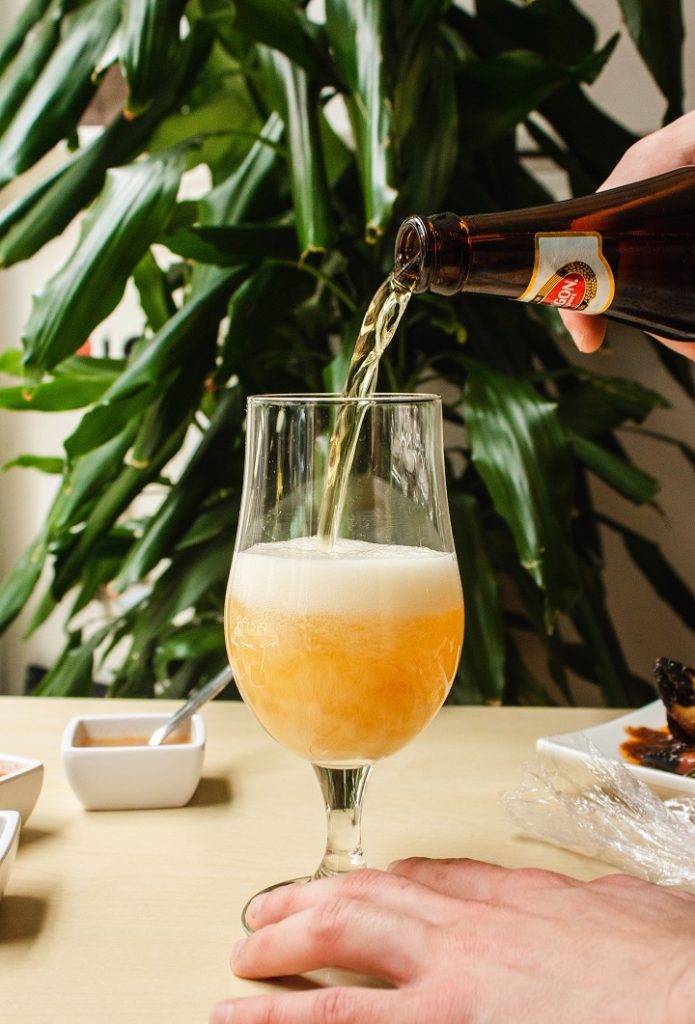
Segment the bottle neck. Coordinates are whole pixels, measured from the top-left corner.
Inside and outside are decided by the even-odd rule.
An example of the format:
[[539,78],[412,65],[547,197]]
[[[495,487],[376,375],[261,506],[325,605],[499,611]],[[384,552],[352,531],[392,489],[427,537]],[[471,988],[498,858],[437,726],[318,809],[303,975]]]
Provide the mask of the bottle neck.
[[394,271],[396,278],[412,291],[418,293],[430,291],[446,295],[452,295],[464,289],[470,261],[470,235],[466,221],[452,213],[441,213],[430,216],[411,216],[401,224],[395,244],[395,260]]

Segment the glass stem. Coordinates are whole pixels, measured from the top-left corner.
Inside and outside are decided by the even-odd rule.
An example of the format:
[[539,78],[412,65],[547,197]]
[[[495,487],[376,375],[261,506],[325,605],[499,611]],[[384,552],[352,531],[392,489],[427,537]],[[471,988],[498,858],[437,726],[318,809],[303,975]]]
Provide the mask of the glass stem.
[[313,877],[320,878],[344,873],[367,866],[361,846],[361,817],[364,792],[373,766],[368,764],[352,768],[335,768],[314,764],[313,768],[318,778],[325,804],[327,823],[327,839],[326,848],[322,861]]

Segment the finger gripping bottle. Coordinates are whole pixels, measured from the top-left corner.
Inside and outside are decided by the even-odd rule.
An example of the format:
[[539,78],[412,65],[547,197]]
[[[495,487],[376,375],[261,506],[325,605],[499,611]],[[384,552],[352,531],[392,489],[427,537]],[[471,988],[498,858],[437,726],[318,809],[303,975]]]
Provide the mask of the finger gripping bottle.
[[649,179],[578,198],[520,210],[462,216],[450,213],[410,217],[401,224],[395,245],[395,274],[415,292],[429,291],[445,295],[466,292],[491,295],[595,314],[601,314],[669,338],[695,341],[695,166],[689,166]]

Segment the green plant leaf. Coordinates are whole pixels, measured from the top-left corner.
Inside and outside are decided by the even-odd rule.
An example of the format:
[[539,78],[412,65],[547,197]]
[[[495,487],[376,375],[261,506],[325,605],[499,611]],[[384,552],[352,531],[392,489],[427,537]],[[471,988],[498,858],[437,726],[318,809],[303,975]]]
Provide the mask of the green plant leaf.
[[88,606],[96,598],[118,571],[120,565],[133,543],[132,531],[122,529],[113,529],[102,537],[85,562],[81,573],[78,592],[68,614],[68,623],[72,622],[77,614]]
[[0,373],[20,378],[23,378],[22,362],[23,354],[21,349],[5,349],[0,355]]
[[234,169],[227,178],[201,199],[198,205],[200,223],[204,225],[222,226],[233,225],[246,216],[252,209],[257,195],[276,164],[278,154],[277,148],[284,130],[284,122],[277,112],[273,112],[268,118],[259,134],[258,138],[239,166]]
[[[229,463],[243,415],[243,406],[239,389],[229,389],[220,396],[209,426],[179,479],[178,485],[171,490],[149,522],[142,536],[138,539],[121,565],[117,578],[113,582],[114,591],[123,591],[130,585],[143,579],[179,541],[187,531],[193,516],[202,503],[209,489],[213,463],[221,457]],[[241,462],[240,451],[236,458]]]
[[119,472],[126,454],[133,442],[139,426],[139,421],[135,417],[115,437],[68,465],[61,489],[57,495],[49,512],[47,523],[51,536],[70,535],[74,526],[82,524],[90,509]]
[[[408,164],[407,186],[401,188],[400,203],[402,208],[418,210],[439,208],[449,186],[459,152],[460,139],[458,101],[453,63],[448,50],[438,39],[419,59],[427,61],[426,88],[414,87],[412,74],[403,76],[401,88],[396,91],[396,118],[402,138],[399,157]],[[403,129],[408,126],[407,134]]]
[[95,650],[103,641],[107,632],[107,627],[97,632],[88,640],[84,640],[80,631],[70,632],[66,646],[57,660],[50,668],[33,693],[37,696],[90,696],[92,691],[94,655]]
[[283,225],[238,224],[231,227],[216,227],[194,226],[166,234],[161,240],[171,251],[185,258],[221,266],[236,266],[253,258],[262,258],[272,254],[274,259],[299,260],[296,233],[292,227]]
[[655,478],[627,460],[586,438],[573,433],[572,444],[577,457],[584,465],[625,497],[638,504],[644,504],[653,500],[658,492],[660,485]]
[[61,598],[78,580],[85,562],[99,543],[104,532],[111,529],[117,520],[147,483],[157,478],[161,470],[180,447],[198,404],[202,387],[202,377],[211,359],[211,351],[216,337],[208,330],[208,337],[196,339],[196,345],[189,350],[177,376],[147,410],[142,420],[125,464],[117,476],[95,503],[83,530],[76,536],[73,544],[58,556],[52,588],[54,597]]
[[47,283],[35,299],[33,309],[23,335],[27,371],[35,379],[81,345],[96,325],[114,309],[120,299],[132,269],[164,227],[173,208],[186,157],[185,149],[177,150],[108,171],[105,187],[96,204],[85,219],[80,239],[70,259]]
[[9,461],[2,466],[3,471],[14,467],[33,468],[48,474],[62,474],[64,467],[64,463],[61,458],[23,454]]
[[0,137],[6,129],[46,63],[59,37],[61,19],[63,14],[63,0],[54,0],[43,18],[25,42],[19,54],[11,67],[2,79],[2,91],[0,95]]
[[385,83],[382,45],[385,10],[384,0],[326,0],[326,31],[332,47],[336,65],[348,88],[346,99],[353,129],[365,207],[366,239],[373,242],[386,229],[397,194],[393,164],[392,122]]
[[155,672],[158,678],[165,678],[169,675],[171,662],[186,661],[208,653],[219,651],[223,640],[223,628],[221,620],[181,627],[177,630],[162,643],[157,646],[154,656],[154,662]]
[[42,534],[29,546],[0,583],[0,630],[6,629],[22,610],[29,599],[40,577],[46,555],[47,548],[45,535]]
[[119,22],[119,0],[92,0],[80,6],[63,20],[60,41],[0,140],[0,187],[31,166],[61,140],[71,133],[76,119],[86,106],[95,90],[94,75],[108,43]]
[[297,66],[323,84],[335,84],[335,72],[320,41],[320,34],[316,26],[311,24],[300,9],[290,0],[234,0],[236,27],[255,41],[272,48],[285,56]]
[[619,0],[627,28],[645,63],[668,103],[665,120],[671,120],[683,113],[682,49],[685,32],[680,0]]
[[128,365],[116,382],[104,393],[100,401],[87,412],[76,429],[65,442],[65,448],[70,458],[75,458],[106,442],[121,430],[133,416],[142,414],[158,397],[163,387],[179,372],[186,353],[202,333],[217,325],[228,295],[234,286],[234,271],[218,271],[205,288],[184,305],[141,350]]
[[477,151],[512,130],[534,110],[562,87],[576,78],[592,77],[596,70],[594,57],[586,67],[567,68],[530,50],[511,50],[484,60],[467,62],[461,69],[459,76],[459,89],[466,102],[459,111],[463,131]]
[[129,91],[125,112],[128,118],[136,117],[149,107],[159,94],[162,73],[180,59],[182,47],[179,27],[186,0],[123,0],[121,57],[123,68]]
[[64,165],[37,186],[8,206],[0,215],[0,266],[7,266],[30,257],[48,241],[62,232],[78,212],[99,193],[108,167],[119,164],[137,152],[151,133],[152,129],[189,86],[206,55],[206,42],[192,33],[188,39],[183,58],[163,83],[158,100],[140,117],[130,123],[121,115],[116,116],[97,138],[77,153]]
[[[465,495],[455,495],[450,499],[450,510],[458,560],[464,591],[466,615],[466,628],[459,677],[465,686],[466,691],[480,694],[485,702],[501,702],[505,689],[505,652],[504,629],[498,582],[487,551],[479,509],[474,499]],[[452,690],[452,698],[456,698],[459,685],[458,679]]]
[[505,519],[513,534],[520,561],[546,595],[546,625],[550,630],[556,610],[568,610],[576,599],[579,588],[578,572],[569,533],[569,518],[572,499],[573,477],[572,459],[568,457],[570,441],[559,420],[556,405],[541,398],[528,383],[498,374],[481,363],[470,360],[468,364],[469,374],[463,400],[463,411],[469,435],[472,459],[489,492],[497,512]]
[[100,398],[107,385],[99,381],[72,380],[74,379],[56,379],[43,383],[31,390],[21,386],[0,388],[0,408],[22,411],[62,411],[86,407]]
[[149,325],[155,333],[163,328],[167,322],[176,312],[177,308],[166,282],[166,276],[157,262],[151,250],[148,250],[133,270],[133,281],[140,297],[140,303]]
[[311,82],[305,71],[293,64],[284,54],[270,49],[263,51],[266,73],[272,81],[277,104],[286,126],[286,139],[296,228],[301,258],[312,252],[326,250],[335,238],[335,227],[329,200],[329,190],[320,142],[318,90]]
[[641,424],[654,409],[666,409],[670,407],[668,402],[656,392],[643,386],[637,382],[616,378],[593,375],[587,379],[581,380],[562,394],[559,404],[559,416],[566,427],[586,437],[597,436],[612,431],[629,420]]
[[23,5],[5,38],[0,43],[0,75],[2,75],[26,41],[35,26],[42,18],[53,0],[27,0],[27,3]]

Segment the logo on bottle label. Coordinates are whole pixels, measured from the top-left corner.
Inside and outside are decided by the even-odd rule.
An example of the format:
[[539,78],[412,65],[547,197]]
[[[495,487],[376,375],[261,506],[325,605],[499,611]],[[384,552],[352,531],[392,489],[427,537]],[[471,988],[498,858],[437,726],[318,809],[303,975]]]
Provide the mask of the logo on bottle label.
[[602,252],[602,240],[600,234],[594,232],[586,233],[565,232],[561,233],[538,233],[535,237],[535,259],[533,273],[528,287],[519,298],[523,301],[553,305],[560,308],[579,310],[592,314],[602,313],[610,306],[614,295],[614,281],[611,269]]

